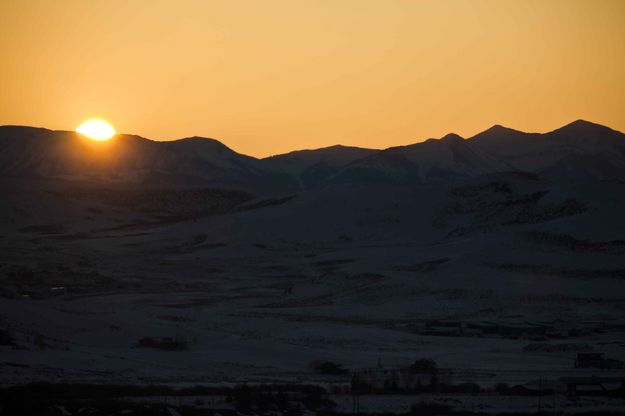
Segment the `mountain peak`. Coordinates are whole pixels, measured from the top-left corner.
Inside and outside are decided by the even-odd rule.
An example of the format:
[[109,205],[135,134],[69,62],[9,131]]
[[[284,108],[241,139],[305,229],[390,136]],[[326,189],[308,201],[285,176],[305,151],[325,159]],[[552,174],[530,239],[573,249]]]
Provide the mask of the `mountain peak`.
[[500,142],[502,141],[507,142],[510,140],[516,141],[516,139],[530,136],[532,133],[527,133],[517,130],[503,126],[499,124],[496,124],[491,127],[473,136],[469,139],[473,142],[482,142],[480,143],[489,142]]
[[292,151],[287,153],[273,155],[263,158],[266,159],[281,159],[295,157],[333,156],[339,156],[343,154],[360,154],[365,155],[376,152],[378,150],[361,147],[349,146],[338,144],[336,145],[313,149],[305,149]]
[[193,136],[169,142],[172,146],[192,146],[198,149],[209,149],[221,151],[226,151],[236,153],[236,152],[224,144],[220,141],[215,139],[197,136]]
[[620,133],[610,128],[596,123],[595,123],[580,119],[578,119],[560,128],[553,131],[553,133],[570,136],[580,136],[578,135],[588,136],[605,135],[607,134]]
[[574,121],[562,127],[562,128],[569,127],[578,127],[576,128],[585,127],[592,127],[590,126],[599,127],[603,127],[605,126],[585,120],[581,119],[578,119]]
[[512,133],[516,133],[520,131],[507,127],[506,127],[500,124],[496,124],[479,134],[481,134],[488,133],[493,134]]
[[190,136],[192,137],[187,137],[180,139],[176,140],[176,141],[197,142],[214,143],[218,143],[224,145],[220,141],[212,138],[210,138],[199,136]]
[[441,138],[440,140],[442,141],[449,142],[453,142],[464,141],[464,137],[463,139],[460,135],[453,133],[449,133]]

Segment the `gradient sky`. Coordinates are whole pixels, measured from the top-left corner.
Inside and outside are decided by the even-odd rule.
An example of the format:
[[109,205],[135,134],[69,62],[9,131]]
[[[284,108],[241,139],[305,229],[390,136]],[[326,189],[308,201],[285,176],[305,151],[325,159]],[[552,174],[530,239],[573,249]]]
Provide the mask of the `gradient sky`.
[[0,0],[0,124],[19,124],[71,130],[87,117],[100,116],[111,121],[119,131],[165,141],[197,134],[218,139],[238,151],[259,157],[303,148],[316,148],[338,143],[377,148],[412,143],[453,131],[467,137],[498,123],[525,131],[548,131],[581,117],[625,132],[625,0],[249,0],[199,1],[127,0]]

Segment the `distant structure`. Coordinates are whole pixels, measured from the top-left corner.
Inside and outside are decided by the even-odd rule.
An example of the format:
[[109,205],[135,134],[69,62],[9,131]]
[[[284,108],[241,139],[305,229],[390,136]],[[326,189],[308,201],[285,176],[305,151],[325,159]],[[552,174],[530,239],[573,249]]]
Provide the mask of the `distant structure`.
[[380,358],[375,368],[367,368],[355,371],[352,380],[352,391],[360,393],[415,391],[434,390],[440,384],[450,384],[450,376],[441,374],[438,370],[434,361],[425,359],[421,360],[417,360],[414,364],[404,368],[385,368],[382,363]]
[[604,396],[625,397],[625,377],[596,377],[564,377],[560,379],[561,383],[566,386],[566,394],[571,397],[582,395]]
[[575,368],[587,368],[610,369],[623,369],[625,366],[623,362],[619,360],[613,359],[606,359],[602,353],[578,353],[575,362]]

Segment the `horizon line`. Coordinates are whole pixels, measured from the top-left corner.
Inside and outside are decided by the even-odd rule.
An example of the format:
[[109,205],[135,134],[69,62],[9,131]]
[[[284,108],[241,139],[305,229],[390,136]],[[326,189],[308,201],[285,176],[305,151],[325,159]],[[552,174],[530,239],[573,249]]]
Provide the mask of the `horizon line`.
[[[240,152],[227,145],[223,140],[212,137],[200,136],[187,136],[174,139],[153,139],[138,134],[130,133],[116,133],[114,137],[121,136],[137,137],[149,141],[162,143],[175,142],[194,138],[210,140],[214,140],[238,154],[254,158],[260,160],[294,153],[316,151],[337,147],[378,151],[382,151],[394,148],[403,147],[419,144],[431,140],[437,141],[443,139],[448,136],[456,136],[464,140],[469,140],[494,128],[500,128],[526,134],[548,134],[572,125],[579,123],[601,127],[623,134],[625,133],[602,124],[579,118],[559,127],[541,132],[531,131],[530,132],[513,128],[497,123],[468,137],[463,136],[452,131],[445,134],[439,137],[430,137],[417,141],[406,144],[402,144],[394,145],[382,148],[355,146],[357,145],[346,145],[339,143],[329,145],[316,148],[304,148],[291,150],[259,157]],[[7,127],[16,127],[38,129],[56,132],[81,134],[73,130],[57,129],[53,129],[45,127],[16,124],[2,124],[0,128]]]

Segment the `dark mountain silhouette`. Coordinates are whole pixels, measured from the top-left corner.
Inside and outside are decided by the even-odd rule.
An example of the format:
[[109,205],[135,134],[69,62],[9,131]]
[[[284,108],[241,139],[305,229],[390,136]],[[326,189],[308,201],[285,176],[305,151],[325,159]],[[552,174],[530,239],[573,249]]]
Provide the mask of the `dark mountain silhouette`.
[[257,159],[237,153],[216,140],[196,137],[169,142],[160,142],[133,135],[117,135],[112,141],[94,142],[74,132],[17,126],[2,126],[0,130],[0,145],[3,151],[0,157],[0,172],[5,176],[18,176],[80,180],[89,179],[136,182],[159,185],[214,185],[240,187],[267,187],[289,189],[295,187],[295,182],[289,176],[264,170]]
[[455,134],[449,134],[440,139],[429,139],[424,142],[406,146],[394,147],[381,151],[366,158],[354,162],[347,166],[333,178],[333,182],[368,182],[389,183],[428,182],[475,176],[486,173],[509,170],[508,166],[485,153],[471,147],[466,140]]
[[551,132],[552,133],[561,137],[578,138],[612,138],[616,136],[622,136],[622,133],[605,126],[595,123],[580,119],[577,120]]
[[471,138],[473,144],[478,144],[482,146],[492,146],[495,150],[500,146],[515,146],[519,140],[524,140],[541,137],[541,135],[537,133],[527,133],[502,126],[497,124],[486,130],[472,137]]
[[211,138],[195,137],[191,137],[170,142],[166,142],[169,147],[179,153],[189,156],[197,157],[207,163],[225,169],[238,168],[248,170],[251,172],[258,172],[262,171],[259,159],[237,153],[217,140]]
[[510,165],[517,170],[547,174],[551,176],[566,178],[623,179],[625,175],[625,135],[607,127],[581,120],[579,120],[546,134],[525,133],[499,126],[495,126],[467,140],[470,145],[485,152]]
[[625,180],[625,134],[581,119],[553,131],[543,134],[523,132],[497,125],[468,139],[452,134],[410,145],[378,150],[338,145],[314,150],[304,150],[258,159],[238,153],[214,139],[194,137],[168,142],[154,141],[133,135],[119,135],[109,142],[94,142],[74,132],[19,126],[0,126],[0,172],[3,176],[51,178],[75,180],[93,179],[163,185],[215,185],[260,190],[265,189],[282,191],[312,188],[333,184],[416,183],[446,182],[499,172],[518,171],[535,173],[555,178],[582,180]]
[[263,159],[263,161],[270,169],[287,173],[296,177],[303,188],[319,186],[324,183],[346,165],[356,160],[361,159],[378,152],[378,150],[364,148],[337,145],[333,146],[312,150],[302,150],[274,156]]

